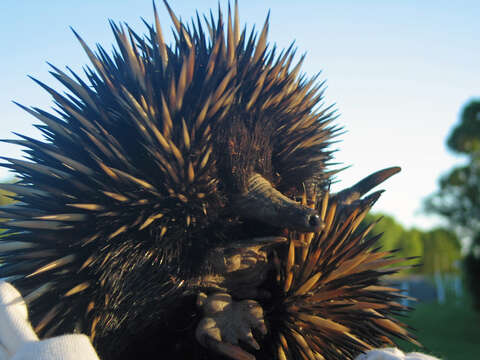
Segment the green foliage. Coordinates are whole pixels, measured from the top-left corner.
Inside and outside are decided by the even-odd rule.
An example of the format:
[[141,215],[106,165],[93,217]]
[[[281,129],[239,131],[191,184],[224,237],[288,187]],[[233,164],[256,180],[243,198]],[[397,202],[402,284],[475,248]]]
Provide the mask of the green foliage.
[[[471,155],[468,165],[455,167],[449,173],[442,176],[439,183],[440,187],[439,191],[426,200],[426,211],[436,213],[447,219],[458,232],[470,238],[474,238],[476,234],[480,232],[480,157]],[[478,135],[480,140],[480,132]]]
[[464,108],[459,122],[448,137],[447,144],[450,150],[466,156],[466,164],[455,167],[448,173],[442,176],[440,180],[440,190],[428,198],[425,205],[427,211],[438,214],[447,219],[455,230],[461,235],[471,241],[469,252],[465,259],[464,268],[466,272],[465,277],[475,299],[474,302],[480,310],[480,255],[476,254],[480,248],[480,99],[469,102]]
[[[423,258],[425,256],[424,249],[424,244],[423,239],[426,233],[414,228],[409,230],[404,230],[404,235],[399,243],[399,247],[401,250],[402,255],[406,257],[410,257],[414,256]],[[421,271],[419,267],[417,271]]]
[[480,100],[473,100],[463,108],[459,124],[454,128],[447,141],[447,145],[451,151],[467,156],[467,163],[453,168],[450,172],[440,178],[440,190],[427,199],[425,206],[427,211],[441,215],[446,219],[462,234],[474,239],[480,231]]
[[454,128],[447,141],[448,147],[452,150],[459,153],[471,154],[480,152],[480,100],[474,100],[467,104],[462,111],[461,122]]
[[373,228],[372,233],[375,234],[384,233],[380,240],[380,244],[384,250],[393,250],[398,249],[400,243],[404,234],[404,228],[398,223],[397,223],[393,217],[385,214],[376,214],[368,213],[365,219],[366,223],[371,223],[380,219]]
[[403,273],[415,273],[432,274],[438,271],[443,272],[455,272],[458,270],[456,264],[461,257],[461,245],[455,233],[447,229],[439,228],[429,231],[422,231],[416,228],[410,229],[406,229],[391,216],[380,214],[368,214],[365,220],[368,224],[382,217],[372,230],[373,234],[383,233],[379,243],[383,249],[388,250],[398,249],[398,256],[407,258],[410,257],[419,257],[421,266],[413,268],[403,271]]
[[[10,197],[15,194],[5,191],[0,189],[0,206],[2,206],[10,204],[14,202],[14,200]],[[1,234],[4,230],[1,227],[1,222],[5,220],[1,219],[0,220],[0,232]]]
[[435,229],[424,233],[422,237],[423,239],[424,248],[422,272],[428,274],[433,274],[438,271],[443,272],[456,272],[459,270],[457,264],[461,257],[461,245],[459,240],[455,233],[449,230],[442,228],[437,228]]

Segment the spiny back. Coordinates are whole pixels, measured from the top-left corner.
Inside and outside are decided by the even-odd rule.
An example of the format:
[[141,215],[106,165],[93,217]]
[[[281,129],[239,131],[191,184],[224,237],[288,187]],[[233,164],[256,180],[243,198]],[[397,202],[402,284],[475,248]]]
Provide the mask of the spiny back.
[[[337,130],[331,123],[332,111],[321,106],[323,84],[300,73],[301,61],[294,65],[295,51],[292,46],[280,53],[267,46],[268,17],[259,35],[240,28],[237,8],[232,19],[229,8],[226,26],[219,9],[218,20],[205,18],[206,30],[198,16],[190,24],[181,23],[166,4],[174,25],[174,45],[165,44],[156,9],[154,25],[147,25],[148,34],[143,38],[129,28],[111,23],[117,46],[111,56],[99,45],[95,53],[77,36],[93,65],[86,68],[86,81],[71,71],[69,75],[52,66],[52,75],[69,90],[64,95],[38,81],[53,97],[58,108],[56,115],[37,108],[23,108],[43,122],[39,127],[45,137],[44,142],[21,135],[22,140],[8,140],[25,147],[29,161],[12,159],[5,166],[13,169],[20,180],[18,184],[1,186],[16,193],[17,205],[1,212],[3,216],[13,220],[7,223],[9,236],[1,239],[1,260],[0,277],[11,277],[30,302],[36,330],[47,336],[75,328],[94,337],[98,329],[105,333],[146,319],[146,323],[158,320],[158,311],[167,309],[187,288],[189,277],[203,269],[205,255],[217,245],[252,234],[243,221],[230,207],[232,196],[245,191],[250,174],[259,173],[286,195],[295,194],[306,182],[323,186],[331,176],[326,167],[331,158],[330,142]],[[162,308],[150,313],[152,307]]]

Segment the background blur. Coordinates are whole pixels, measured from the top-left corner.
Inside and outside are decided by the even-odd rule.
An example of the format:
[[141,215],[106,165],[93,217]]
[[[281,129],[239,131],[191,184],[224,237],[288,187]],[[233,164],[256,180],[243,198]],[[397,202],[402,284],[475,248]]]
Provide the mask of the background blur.
[[[299,55],[306,53],[303,71],[312,76],[322,70],[321,80],[327,80],[326,105],[335,104],[340,116],[337,122],[347,131],[340,136],[336,155],[337,167],[351,166],[339,174],[333,191],[347,187],[374,171],[394,165],[402,166],[403,171],[385,183],[386,192],[375,206],[376,212],[388,214],[375,231],[385,231],[384,246],[388,248],[401,247],[404,256],[421,256],[423,266],[402,273],[402,278],[391,280],[420,298],[421,302],[409,320],[419,330],[419,337],[429,351],[446,359],[471,359],[480,356],[480,318],[473,308],[468,283],[480,282],[480,266],[476,267],[476,250],[480,261],[480,242],[477,252],[475,245],[480,228],[465,218],[480,218],[480,205],[474,201],[460,209],[451,206],[476,197],[480,177],[472,170],[480,157],[476,146],[465,149],[458,145],[447,147],[446,140],[465,119],[463,109],[480,98],[480,46],[478,40],[480,29],[480,1],[300,1],[296,3],[284,0],[264,1],[240,0],[240,21],[260,29],[270,8],[269,42],[283,48],[295,41]],[[48,73],[47,61],[62,69],[67,65],[79,74],[88,60],[69,28],[73,27],[91,47],[97,42],[110,50],[113,39],[107,20],[126,22],[139,34],[145,30],[141,17],[151,24],[153,17],[151,0],[56,1],[2,0],[0,4],[0,40],[2,51],[0,59],[0,138],[14,138],[13,131],[35,137],[41,137],[32,125],[33,119],[10,101],[47,109],[52,105],[51,98],[28,78],[27,73],[55,88],[60,88]],[[185,19],[217,8],[218,0],[172,1],[172,8]],[[480,107],[475,107],[464,133],[480,139],[480,128],[473,125],[480,120]],[[172,25],[161,2],[156,1],[168,43],[172,38],[167,29]],[[0,143],[0,156],[22,157],[19,147]],[[12,176],[0,168],[0,180],[10,181]],[[455,167],[464,171],[455,178],[449,177]],[[466,183],[470,183],[470,192],[462,192]],[[469,258],[469,268],[462,265]],[[452,216],[461,212],[464,218]],[[439,180],[443,174],[444,180],[440,187]],[[228,3],[221,1],[224,11]]]

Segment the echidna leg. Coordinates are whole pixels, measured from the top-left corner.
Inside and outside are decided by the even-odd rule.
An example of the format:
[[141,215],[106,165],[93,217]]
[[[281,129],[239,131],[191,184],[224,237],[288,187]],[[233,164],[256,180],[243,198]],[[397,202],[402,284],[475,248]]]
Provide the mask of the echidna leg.
[[[263,310],[259,303],[252,299],[260,299],[271,296],[268,292],[260,288],[272,266],[268,259],[269,247],[288,240],[284,237],[273,236],[269,237],[254,238],[233,243],[229,247],[215,249],[208,260],[216,275],[206,276],[200,280],[201,287],[211,294],[200,293],[197,303],[204,315],[196,330],[196,338],[202,345],[216,352],[236,360],[254,360],[253,356],[238,346],[239,341],[257,350],[259,346],[253,336],[252,329],[256,330],[265,335],[267,331],[263,315]],[[237,299],[233,300],[232,295]]]
[[216,248],[210,255],[208,261],[212,268],[214,274],[203,276],[199,280],[200,288],[209,293],[216,292],[226,292],[238,299],[263,299],[270,296],[267,292],[259,287],[265,280],[267,275],[272,268],[272,263],[268,261],[269,248],[283,242],[287,241],[287,237],[277,236],[271,236],[269,237],[261,237],[244,240],[232,243],[227,247]]
[[204,317],[199,323],[196,330],[196,339],[204,346],[216,352],[236,360],[253,360],[256,358],[238,346],[239,342],[243,342],[254,349],[259,350],[259,345],[253,336],[252,330],[258,330],[261,334],[266,335],[267,331],[263,315],[263,309],[256,301],[250,300],[234,301],[230,295],[226,293],[215,293],[209,296],[203,293],[198,296],[197,304],[203,309]]

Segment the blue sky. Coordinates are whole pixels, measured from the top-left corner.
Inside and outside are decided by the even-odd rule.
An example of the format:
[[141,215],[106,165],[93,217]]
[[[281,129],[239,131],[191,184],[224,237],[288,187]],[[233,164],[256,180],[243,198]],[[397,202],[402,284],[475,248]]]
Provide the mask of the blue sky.
[[[334,190],[350,185],[373,171],[393,165],[400,165],[404,170],[382,186],[387,190],[374,209],[392,214],[405,225],[428,228],[438,223],[438,219],[424,216],[420,211],[422,199],[437,188],[438,177],[463,160],[446,151],[445,138],[457,120],[462,106],[473,97],[480,97],[480,20],[480,1],[473,1],[312,1],[263,1],[239,0],[240,20],[250,26],[261,27],[269,9],[271,10],[269,42],[285,48],[294,40],[300,53],[307,53],[303,69],[309,76],[323,70],[321,80],[327,80],[326,103],[335,105],[340,115],[338,122],[346,131],[337,147],[336,160],[351,167],[339,174]],[[140,34],[145,30],[140,17],[152,22],[152,4],[150,0],[55,1],[5,0],[0,2],[0,40],[2,51],[0,62],[0,138],[13,138],[12,131],[40,137],[32,126],[32,118],[13,104],[10,100],[47,109],[52,105],[49,97],[25,75],[31,75],[56,88],[60,88],[49,74],[48,61],[61,68],[67,65],[79,72],[88,61],[69,28],[74,27],[90,45],[99,43],[110,50],[113,39],[107,20],[126,21]],[[197,8],[201,14],[218,5],[217,0],[189,1],[170,1],[175,11],[184,19],[191,18]],[[20,150],[13,145],[0,144],[0,155],[12,157],[22,156]],[[171,24],[161,2],[156,1],[166,33]],[[0,178],[5,178],[9,175],[2,168]],[[219,1],[224,8],[227,1]]]

